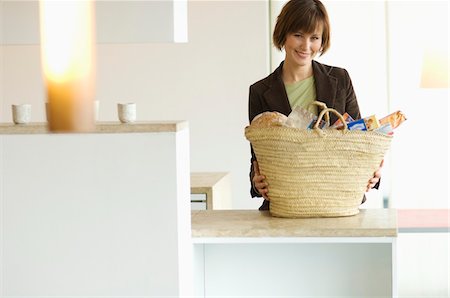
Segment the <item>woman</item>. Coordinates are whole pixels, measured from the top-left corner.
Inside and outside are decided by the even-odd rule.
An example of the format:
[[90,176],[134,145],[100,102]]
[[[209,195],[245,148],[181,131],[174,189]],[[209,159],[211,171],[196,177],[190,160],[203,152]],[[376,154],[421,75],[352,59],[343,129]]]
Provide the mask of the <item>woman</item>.
[[[285,49],[285,59],[275,71],[267,77],[250,86],[249,99],[249,122],[257,115],[266,111],[276,111],[288,115],[298,105],[307,108],[312,101],[323,101],[327,106],[335,109],[342,114],[346,112],[354,119],[361,119],[360,111],[350,77],[345,69],[326,65],[313,60],[318,55],[322,55],[330,48],[330,25],[326,9],[319,0],[292,0],[286,3],[277,19],[273,34],[273,43],[280,50]],[[250,179],[252,184],[251,193],[252,197],[261,197],[265,199],[259,210],[268,210],[270,198],[269,187],[264,176],[260,174],[257,160],[252,148]],[[379,184],[380,174],[380,168],[368,182],[367,191]],[[337,119],[333,113],[330,117],[331,124]],[[317,114],[317,107],[313,112]]]

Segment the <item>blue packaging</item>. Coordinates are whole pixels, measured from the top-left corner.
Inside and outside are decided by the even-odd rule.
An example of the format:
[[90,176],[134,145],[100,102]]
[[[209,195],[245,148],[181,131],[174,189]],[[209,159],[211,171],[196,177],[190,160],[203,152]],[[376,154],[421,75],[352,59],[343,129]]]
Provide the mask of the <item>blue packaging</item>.
[[353,121],[347,124],[348,129],[351,130],[356,130],[367,131],[367,128],[364,119],[358,119],[360,120]]

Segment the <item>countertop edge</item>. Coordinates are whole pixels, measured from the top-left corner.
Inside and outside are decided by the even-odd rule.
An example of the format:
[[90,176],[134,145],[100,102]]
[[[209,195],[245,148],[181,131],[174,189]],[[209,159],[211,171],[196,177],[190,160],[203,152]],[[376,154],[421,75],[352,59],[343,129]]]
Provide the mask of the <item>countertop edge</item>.
[[[110,133],[148,133],[171,132],[177,132],[188,128],[188,122],[184,120],[178,121],[143,121],[123,124],[119,122],[97,122],[94,131],[85,133],[99,133],[103,134]],[[51,132],[48,129],[47,122],[35,122],[37,123],[21,124],[16,125],[11,123],[0,123],[0,135],[12,135],[35,134],[60,134]],[[75,132],[79,134],[84,132]]]
[[195,211],[191,211],[192,225],[192,238],[215,238],[220,239],[243,238],[253,239],[260,238],[275,238],[279,237],[290,238],[309,238],[313,237],[334,238],[349,238],[356,237],[369,238],[398,237],[397,215],[395,209],[371,209],[362,211],[358,214],[350,217],[318,218],[310,218],[292,219],[271,217],[269,211],[243,210],[229,210]]
[[204,231],[196,229],[192,233],[192,238],[261,238],[259,237],[268,238],[301,238],[299,237],[312,238],[318,237],[323,238],[346,238],[363,237],[367,238],[390,237],[398,237],[398,229],[365,229],[357,231],[352,229],[335,231],[331,232],[330,230],[314,230],[289,233],[285,233],[279,230],[275,230],[271,231],[265,230],[261,232],[255,231],[248,234],[236,235],[236,233],[224,231],[221,233],[217,230],[213,232]]

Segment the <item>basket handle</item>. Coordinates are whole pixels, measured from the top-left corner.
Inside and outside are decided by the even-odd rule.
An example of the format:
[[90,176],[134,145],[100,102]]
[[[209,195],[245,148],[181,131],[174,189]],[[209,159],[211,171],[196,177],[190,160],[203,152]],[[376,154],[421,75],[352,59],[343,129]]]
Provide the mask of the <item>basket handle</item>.
[[[319,107],[319,109],[320,107],[322,112],[323,110],[328,108],[325,103],[318,101],[314,101],[312,102],[308,105],[308,107],[312,105],[315,105]],[[329,113],[326,113],[325,116],[325,120],[328,124],[329,126],[330,124],[330,122]]]
[[314,129],[318,129],[319,128],[319,124],[323,117],[326,112],[327,114],[330,112],[334,113],[335,115],[339,117],[342,122],[344,126],[344,130],[347,130],[348,128],[347,124],[343,116],[336,110],[332,108],[324,108],[319,115],[317,120],[313,127]]

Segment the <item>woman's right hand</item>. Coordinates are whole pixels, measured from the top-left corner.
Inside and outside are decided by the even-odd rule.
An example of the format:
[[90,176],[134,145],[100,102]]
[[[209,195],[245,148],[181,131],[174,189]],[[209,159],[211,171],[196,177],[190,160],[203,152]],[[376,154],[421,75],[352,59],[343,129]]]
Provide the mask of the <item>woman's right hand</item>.
[[266,200],[270,200],[268,196],[268,185],[266,181],[265,182],[266,177],[265,176],[260,174],[258,162],[257,161],[253,161],[253,167],[254,175],[252,179],[253,186],[256,191]]

